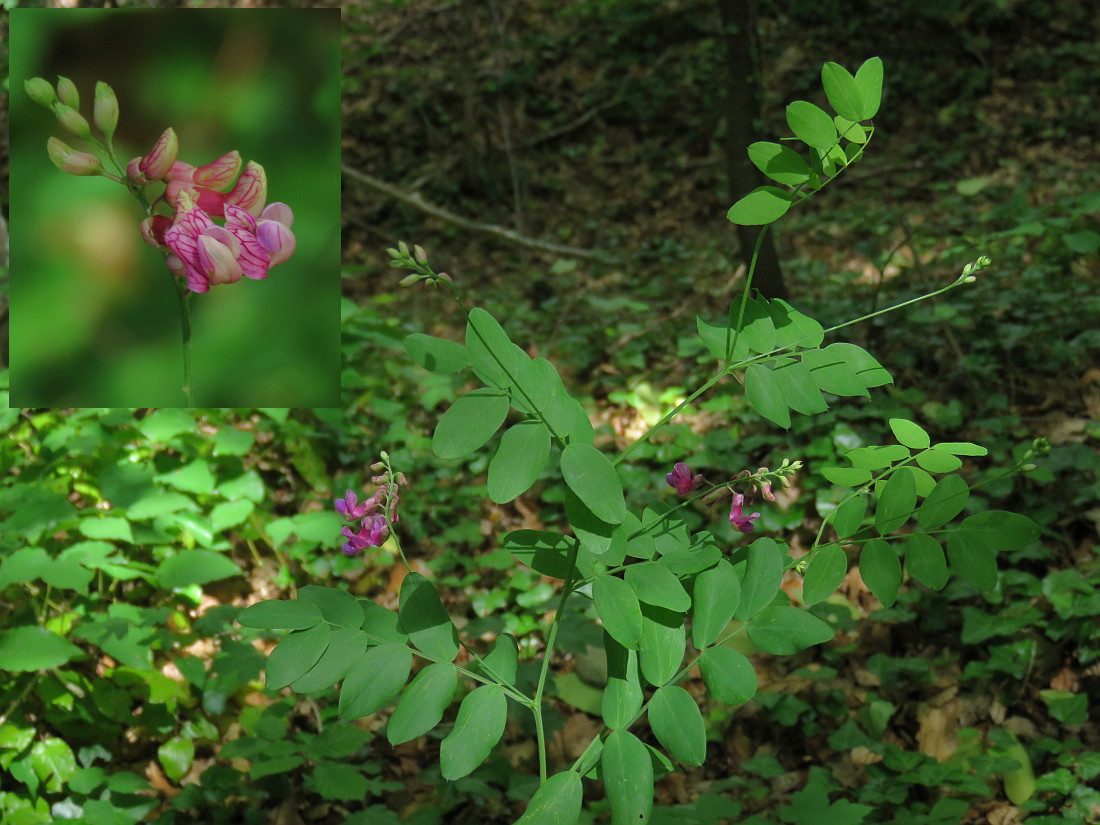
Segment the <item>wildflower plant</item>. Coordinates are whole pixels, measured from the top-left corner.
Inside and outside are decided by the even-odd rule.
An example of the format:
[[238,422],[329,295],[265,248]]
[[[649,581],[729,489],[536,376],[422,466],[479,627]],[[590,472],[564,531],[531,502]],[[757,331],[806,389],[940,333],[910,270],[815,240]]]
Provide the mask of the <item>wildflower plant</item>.
[[[411,570],[404,576],[396,613],[338,588],[305,587],[296,600],[261,601],[238,614],[244,627],[292,630],[269,654],[267,687],[309,693],[339,684],[339,713],[346,720],[377,713],[397,699],[385,729],[393,746],[423,736],[439,726],[454,700],[461,700],[438,748],[443,779],[453,781],[472,773],[500,742],[510,711],[530,712],[536,737],[539,785],[518,821],[526,825],[578,822],[588,782],[601,781],[615,823],[646,823],[652,811],[655,779],[682,766],[700,766],[708,756],[704,717],[696,697],[680,684],[697,672],[712,699],[735,706],[751,700],[758,686],[750,659],[727,642],[742,635],[757,651],[787,657],[834,638],[834,625],[811,609],[837,591],[854,556],[864,583],[885,607],[893,604],[905,580],[939,591],[953,576],[982,592],[997,587],[996,553],[1033,543],[1039,529],[1023,515],[987,510],[964,516],[972,488],[961,473],[963,462],[987,455],[984,447],[968,442],[935,443],[918,423],[899,418],[889,420],[895,443],[849,450],[845,466],[818,470],[843,492],[838,507],[826,513],[809,551],[795,558],[781,539],[758,534],[757,517],[776,500],[772,486],[787,486],[805,467],[786,457],[776,469],[692,468],[688,455],[651,483],[668,491],[671,500],[637,509],[624,489],[616,467],[694,401],[721,384],[740,392],[764,419],[787,429],[794,415],[825,413],[835,396],[865,396],[894,379],[872,354],[857,345],[824,339],[849,325],[964,286],[991,263],[981,257],[942,289],[827,330],[783,300],[753,296],[751,266],[742,292],[719,322],[698,319],[698,335],[717,363],[713,375],[631,446],[614,456],[598,447],[591,420],[548,359],[530,357],[488,311],[467,307],[463,343],[414,333],[404,342],[412,360],[433,373],[467,375],[481,386],[454,401],[435,426],[431,448],[440,459],[464,458],[484,449],[503,427],[488,464],[487,493],[497,505],[513,501],[555,467],[564,484],[565,531],[521,529],[500,539],[517,561],[560,583],[556,607],[539,636],[542,657],[533,686],[516,678],[521,641],[504,632],[489,644],[461,635],[429,578]],[[762,186],[730,207],[730,222],[767,225],[824,188],[861,158],[873,137],[882,86],[882,62],[873,57],[853,75],[837,64],[826,63],[821,76],[833,114],[802,100],[786,109],[793,140],[749,146],[750,159],[777,185]],[[600,626],[608,671],[601,704],[603,728],[573,761],[551,764],[544,716],[561,620],[573,602]],[[396,500],[403,479],[384,454],[374,493],[362,504],[352,490],[334,506],[361,529],[345,528],[345,552],[366,552],[389,536],[400,544]],[[462,300],[451,277],[433,271],[423,249],[402,244],[389,251],[394,267],[411,271],[404,282],[441,286]],[[708,529],[691,530],[681,511],[695,503],[728,506],[736,539],[724,542]],[[793,597],[780,584],[792,578],[802,584]]]
[[[267,182],[264,168],[252,160],[241,170],[242,158],[236,150],[199,167],[180,159],[180,140],[171,126],[162,133],[147,154],[122,162],[113,141],[119,118],[118,100],[111,86],[97,81],[91,123],[80,113],[80,95],[71,80],[60,76],[55,87],[38,76],[24,82],[27,95],[36,103],[52,111],[61,127],[71,136],[87,143],[90,151],[78,150],[54,136],[47,141],[47,155],[62,172],[78,176],[102,176],[125,186],[141,205],[146,217],[135,228],[145,242],[161,252],[180,306],[184,371],[183,391],[189,408],[193,405],[191,333],[188,303],[191,293],[205,293],[214,285],[236,283],[243,278],[266,279],[269,269],[288,259],[295,250],[292,208],[281,202],[267,204]],[[148,187],[161,188],[153,197]]]

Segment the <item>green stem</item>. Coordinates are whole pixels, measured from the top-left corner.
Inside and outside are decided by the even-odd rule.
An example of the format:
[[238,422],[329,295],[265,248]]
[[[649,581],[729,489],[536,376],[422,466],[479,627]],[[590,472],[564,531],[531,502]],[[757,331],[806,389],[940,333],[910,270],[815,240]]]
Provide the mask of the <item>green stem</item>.
[[194,407],[193,392],[193,381],[191,351],[191,329],[189,317],[188,302],[190,292],[180,279],[169,271],[169,276],[176,291],[179,302],[181,316],[184,371],[184,382],[182,388],[189,409]]
[[540,775],[540,784],[547,780],[547,759],[545,733],[542,714],[542,699],[558,630],[567,600],[572,591],[576,570],[576,563],[579,545],[575,543],[570,555],[569,573],[560,596],[555,616],[548,634],[544,655],[532,707],[536,729]]

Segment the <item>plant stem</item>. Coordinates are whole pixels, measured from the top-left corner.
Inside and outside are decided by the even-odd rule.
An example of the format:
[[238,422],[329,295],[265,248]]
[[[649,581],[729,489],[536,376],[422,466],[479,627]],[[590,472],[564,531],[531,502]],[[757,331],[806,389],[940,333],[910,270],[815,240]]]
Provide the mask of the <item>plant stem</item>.
[[558,630],[567,600],[572,591],[576,570],[576,563],[579,545],[575,543],[571,551],[568,577],[561,593],[555,615],[548,634],[545,650],[532,708],[536,729],[540,776],[540,784],[545,782],[547,778],[546,744],[542,713],[542,698]]
[[189,409],[194,407],[193,394],[193,382],[190,338],[191,340],[191,330],[188,307],[188,301],[190,292],[176,276],[169,272],[169,276],[176,291],[179,302],[181,316],[184,371],[184,382],[182,389]]

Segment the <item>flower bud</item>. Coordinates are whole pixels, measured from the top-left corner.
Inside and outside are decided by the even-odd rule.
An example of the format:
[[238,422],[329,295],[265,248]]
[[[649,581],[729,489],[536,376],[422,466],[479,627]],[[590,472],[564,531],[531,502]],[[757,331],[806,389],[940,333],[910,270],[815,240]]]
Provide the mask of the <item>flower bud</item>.
[[270,259],[270,265],[274,266],[288,259],[294,252],[296,245],[295,237],[291,230],[277,220],[261,220],[258,225],[256,237],[260,244],[268,254]]
[[94,105],[94,122],[98,130],[110,141],[113,137],[117,124],[119,113],[117,97],[110,86],[100,80],[96,86]]
[[86,119],[70,106],[63,103],[58,103],[52,108],[60,125],[67,131],[79,138],[87,140],[92,140],[90,126]]
[[59,76],[57,87],[57,96],[60,102],[75,109],[79,109],[79,95],[75,86],[72,81],[67,78]]
[[138,166],[140,173],[149,181],[161,180],[167,175],[177,158],[179,147],[178,139],[173,129],[169,127],[162,134],[150,152],[141,159]]
[[208,164],[194,169],[191,178],[192,182],[203,187],[222,192],[227,189],[240,170],[241,160],[239,152],[235,150]]
[[29,97],[36,103],[43,106],[51,108],[57,101],[57,95],[52,85],[42,78],[32,78],[24,82],[25,89]]
[[266,175],[262,166],[254,162],[250,161],[231,191],[227,194],[225,202],[241,207],[256,217],[260,215],[266,201],[267,193]]
[[76,151],[58,139],[51,137],[47,145],[47,151],[50,158],[57,167],[68,174],[83,176],[99,175],[104,171],[99,159],[94,155],[84,152]]
[[419,245],[414,245],[413,249],[416,261],[422,264],[426,264],[428,260],[426,251]]
[[423,276],[418,273],[413,273],[406,276],[399,281],[399,286],[404,288],[412,286],[421,280]]

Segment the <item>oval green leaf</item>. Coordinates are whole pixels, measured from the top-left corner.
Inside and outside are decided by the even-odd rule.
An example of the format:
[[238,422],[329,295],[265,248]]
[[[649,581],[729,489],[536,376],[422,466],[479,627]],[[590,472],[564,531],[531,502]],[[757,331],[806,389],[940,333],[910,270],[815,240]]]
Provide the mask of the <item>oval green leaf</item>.
[[752,364],[745,370],[745,386],[746,396],[755,411],[766,419],[786,429],[790,427],[790,416],[781,385],[776,379],[772,370],[760,364]]
[[747,621],[758,613],[772,601],[779,589],[783,573],[783,548],[770,537],[762,537],[749,546],[746,570],[741,585],[741,598],[734,616],[738,621]]
[[848,70],[834,62],[828,62],[823,65],[822,72],[822,82],[830,104],[836,113],[849,120],[855,122],[862,120],[865,107],[861,90],[855,79]]
[[941,526],[957,516],[965,507],[969,498],[969,486],[963,478],[957,475],[948,475],[941,479],[923,502],[918,512],[917,520],[920,527],[927,530]]
[[640,667],[643,677],[651,684],[658,687],[665,685],[676,675],[682,663],[686,647],[686,633],[682,615],[662,608],[642,604],[642,617],[639,647],[639,657]]
[[601,714],[607,726],[613,730],[629,726],[635,719],[642,706],[644,696],[639,673],[638,655],[636,651],[622,646],[605,631],[603,635],[608,677],[601,702]]
[[387,738],[392,746],[415,739],[433,729],[441,720],[444,712],[451,702],[457,687],[457,672],[454,666],[447,662],[436,662],[426,667],[417,674],[401,696],[387,725]]
[[732,224],[749,226],[769,224],[779,219],[790,209],[793,197],[791,192],[771,186],[763,186],[757,188],[737,201],[728,211],[727,218]]
[[319,608],[313,603],[296,600],[265,600],[247,607],[238,614],[237,620],[242,626],[260,629],[285,629],[296,630],[310,628],[322,621],[323,617]]
[[228,557],[219,553],[207,550],[194,549],[181,551],[163,561],[157,568],[157,578],[161,588],[170,589],[204,584],[242,574],[241,569]]
[[596,612],[609,635],[625,647],[637,650],[641,638],[642,620],[641,608],[635,592],[624,580],[609,574],[601,574],[594,579],[592,586],[593,600]]
[[892,473],[881,489],[875,512],[875,527],[883,536],[891,533],[901,527],[916,512],[916,486],[914,477],[907,468],[902,467]]
[[832,117],[819,107],[806,101],[795,101],[787,106],[786,113],[787,122],[796,137],[814,148],[826,150],[836,144],[838,136]]
[[617,730],[608,735],[602,750],[600,768],[612,814],[611,819],[612,825],[645,825],[652,812],[654,787],[652,762],[647,747],[628,730]]
[[905,568],[916,581],[934,590],[941,590],[948,580],[947,564],[943,549],[937,539],[927,534],[920,533],[907,536],[904,546]]
[[499,685],[483,685],[470,693],[462,700],[452,732],[441,742],[440,753],[441,772],[444,778],[452,781],[468,775],[486,759],[503,734],[507,718],[507,700]]
[[325,620],[339,627],[357,629],[362,627],[364,619],[363,609],[358,600],[350,593],[344,589],[310,585],[299,589],[298,594],[299,600],[316,605]]
[[860,552],[859,565],[860,574],[864,583],[885,607],[891,607],[895,603],[902,576],[901,564],[896,553],[887,542],[877,539],[872,539],[865,544]]
[[582,783],[580,775],[571,771],[563,771],[551,777],[538,788],[528,805],[525,813],[514,825],[574,825],[579,820],[582,803]]
[[691,608],[691,599],[678,578],[666,567],[656,564],[636,564],[628,567],[625,572],[625,580],[634,590],[640,602],[665,608],[680,613],[686,613]]
[[696,577],[693,588],[692,642],[697,649],[702,650],[713,644],[731,621],[741,601],[741,582],[731,564],[723,559],[711,569],[703,571]]
[[320,623],[309,629],[294,632],[287,636],[273,649],[269,655],[266,667],[266,685],[269,689],[278,690],[289,685],[308,672],[321,657],[327,648],[331,637],[331,627],[326,623]]
[[509,428],[502,437],[498,448],[488,467],[488,490],[490,498],[498,504],[507,503],[528,490],[543,472],[550,452],[551,436],[544,423],[538,421],[523,421]]
[[593,514],[602,521],[613,525],[621,522],[626,512],[626,507],[621,483],[611,460],[603,453],[591,445],[582,443],[570,443],[562,452],[560,466],[566,484]]
[[880,57],[872,57],[864,62],[858,70],[855,76],[856,83],[860,90],[863,105],[861,115],[857,120],[864,120],[872,118],[877,114],[881,101],[883,82],[883,64]]
[[362,631],[337,627],[332,632],[328,645],[319,660],[302,676],[291,683],[291,689],[297,693],[304,694],[317,692],[330,687],[345,678],[353,663],[362,656],[368,645],[368,635]]
[[779,183],[790,186],[798,186],[804,183],[810,178],[811,170],[802,157],[789,148],[778,143],[761,141],[751,144],[747,150],[751,162],[767,177]]
[[460,647],[457,632],[432,583],[419,573],[409,572],[402,583],[399,600],[399,628],[407,635],[414,646],[435,659],[445,662],[453,661]]
[[0,638],[0,670],[15,672],[35,671],[55,668],[65,664],[82,653],[81,649],[57,634],[45,628],[37,626],[22,626],[6,631]]
[[839,586],[847,573],[848,565],[846,554],[841,548],[835,545],[830,545],[820,549],[809,565],[804,576],[803,589],[803,601],[808,605],[816,604],[831,596]]
[[858,495],[839,505],[832,518],[832,524],[838,538],[842,539],[850,537],[857,532],[862,525],[866,514],[866,496]]
[[752,621],[748,628],[747,634],[753,645],[763,652],[784,656],[791,655],[812,646],[831,640],[835,634],[831,626],[807,611],[781,605],[767,608]]
[[699,667],[703,681],[711,695],[717,700],[726,704],[737,705],[747,702],[755,695],[758,682],[755,671],[751,663],[743,654],[728,647],[719,645],[705,650],[699,660]]
[[414,333],[407,336],[404,341],[405,350],[417,364],[431,372],[442,374],[452,374],[460,371],[469,365],[469,358],[465,347],[455,342],[419,333]]
[[353,663],[341,686],[339,702],[339,714],[342,719],[353,720],[375,713],[391,701],[404,686],[410,674],[413,659],[411,650],[403,644],[386,643],[371,648]]
[[509,398],[498,390],[480,389],[471,392],[455,401],[442,416],[437,424],[433,437],[432,448],[438,457],[447,459],[465,456],[477,450],[492,437],[503,423],[509,410]]
[[685,689],[679,686],[672,685],[659,688],[652,697],[648,709],[648,716],[651,728],[657,739],[672,757],[687,765],[700,767],[706,759],[706,737],[703,718],[695,701]]
[[927,449],[930,445],[930,438],[927,432],[918,425],[908,420],[900,418],[893,418],[889,420],[889,425],[895,437],[902,444],[912,449],[921,450]]

